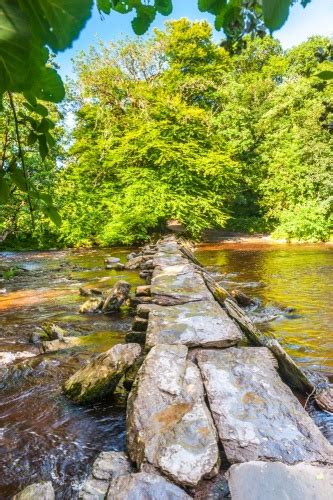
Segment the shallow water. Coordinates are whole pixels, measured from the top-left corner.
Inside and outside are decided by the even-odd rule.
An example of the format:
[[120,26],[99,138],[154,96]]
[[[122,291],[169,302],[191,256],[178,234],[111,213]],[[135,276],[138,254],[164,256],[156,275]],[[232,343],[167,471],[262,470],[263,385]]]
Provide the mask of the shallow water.
[[[16,360],[0,367],[0,470],[0,499],[6,500],[27,485],[40,480],[52,480],[58,499],[75,499],[80,484],[89,471],[94,459],[101,450],[122,450],[125,445],[125,401],[119,396],[87,408],[71,404],[61,393],[61,385],[75,370],[95,354],[123,341],[133,319],[126,313],[111,316],[78,314],[79,306],[85,299],[77,294],[80,286],[109,288],[119,279],[126,279],[134,286],[142,283],[137,272],[105,271],[103,262],[106,255],[118,256],[124,262],[129,251],[125,249],[15,253],[0,254],[0,266],[19,267],[18,275],[10,280],[0,282],[0,356],[0,363],[7,356],[16,356]],[[332,323],[333,313],[330,301],[332,297],[333,251],[326,246],[284,246],[256,245],[244,243],[198,247],[196,255],[204,265],[210,266],[223,285],[230,290],[238,288],[257,300],[257,305],[249,307],[248,311],[261,329],[271,329],[291,355],[304,366],[333,375],[332,345],[333,341]],[[44,321],[55,322],[74,336],[80,336],[80,345],[57,352],[42,355],[28,340],[30,333]],[[327,419],[317,412],[315,416],[319,425],[327,425]],[[20,352],[34,356],[20,360]],[[295,311],[285,310],[291,306]]]
[[201,245],[195,254],[202,264],[213,267],[213,271],[223,274],[218,277],[221,284],[229,290],[238,289],[260,302],[259,306],[249,307],[248,312],[261,329],[272,331],[291,356],[304,367],[321,372],[333,378],[333,310],[332,306],[333,286],[333,248],[325,245],[280,245],[237,243],[227,243],[216,245]]
[[[0,470],[0,499],[5,500],[30,483],[41,480],[53,480],[58,499],[76,498],[79,485],[87,473],[96,455],[102,450],[123,450],[125,443],[125,402],[121,395],[87,408],[71,404],[61,393],[61,386],[68,377],[92,356],[124,341],[125,332],[129,329],[132,319],[125,313],[110,315],[79,315],[78,308],[86,299],[77,294],[79,287],[89,285],[103,289],[111,287],[118,279],[125,279],[134,286],[143,283],[136,272],[108,271],[104,270],[104,257],[111,254],[125,261],[128,250],[122,249],[80,251],[0,254],[0,265],[15,268],[18,275],[11,279],[0,282],[0,289],[7,289],[0,296],[0,373]],[[73,336],[80,336],[80,344],[72,348],[41,355],[38,348],[29,343],[29,334],[45,321],[55,322]]]

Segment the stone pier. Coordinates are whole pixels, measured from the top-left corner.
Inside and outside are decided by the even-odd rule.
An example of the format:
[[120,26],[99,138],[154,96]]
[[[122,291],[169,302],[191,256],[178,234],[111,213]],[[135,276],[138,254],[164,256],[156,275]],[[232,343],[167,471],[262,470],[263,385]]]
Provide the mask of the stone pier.
[[102,494],[94,494],[93,483],[86,485],[80,498],[136,499],[169,500],[175,498],[231,498],[235,500],[327,500],[333,497],[333,448],[320,431],[291,390],[281,379],[276,360],[270,350],[265,347],[255,347],[248,345],[239,327],[228,314],[216,301],[206,285],[199,267],[187,257],[175,237],[166,237],[153,246],[146,247],[142,252],[141,271],[151,288],[140,287],[137,294],[138,305],[132,338],[139,338],[144,347],[145,358],[137,374],[128,398],[127,411],[127,451],[130,461],[119,479],[119,471],[113,476],[111,463]]

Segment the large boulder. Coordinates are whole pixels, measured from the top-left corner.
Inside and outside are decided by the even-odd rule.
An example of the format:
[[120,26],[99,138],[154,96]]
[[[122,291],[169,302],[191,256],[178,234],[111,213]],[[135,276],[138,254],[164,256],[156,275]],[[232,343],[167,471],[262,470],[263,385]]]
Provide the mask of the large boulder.
[[215,428],[211,416],[205,403],[203,387],[198,369],[193,363],[187,360],[188,348],[181,345],[156,345],[149,353],[140,369],[128,401],[127,410],[127,443],[130,457],[141,470],[156,470],[168,476],[179,485],[194,486],[203,478],[212,476],[217,473],[219,462],[219,453]]
[[267,462],[254,462],[233,465],[228,471],[227,476],[232,500],[279,500],[283,499],[298,500],[327,500],[333,497],[333,468],[316,466],[303,463],[295,465],[288,465],[278,462],[271,463]]
[[134,470],[126,454],[122,452],[110,451],[108,452],[103,452],[98,456],[93,465],[92,472],[91,474],[81,487],[79,494],[79,499],[86,500],[104,500],[108,490],[111,479],[114,479],[119,476],[129,474]]
[[116,388],[118,383],[128,368],[130,368],[141,354],[141,346],[137,344],[119,344],[114,346],[109,350],[99,355],[95,358],[83,368],[74,373],[64,384],[64,391],[66,395],[76,403],[86,404],[102,398],[109,394],[113,393]]
[[266,347],[245,347],[219,350],[201,350],[195,355],[202,375],[210,408],[227,458],[230,463],[244,462],[254,460],[266,460],[279,461],[291,464],[302,461],[311,462],[333,463],[333,448],[325,438],[289,388],[282,381],[277,371],[277,361]]
[[109,491],[107,496],[107,500],[142,500],[146,499],[153,500],[189,500],[191,497],[185,493],[182,489],[166,480],[166,479],[156,474],[143,472],[120,476],[111,481]]
[[55,500],[55,495],[54,490],[52,486],[52,483],[48,481],[49,482],[45,482],[35,483],[30,485],[16,495],[14,496],[12,500]]

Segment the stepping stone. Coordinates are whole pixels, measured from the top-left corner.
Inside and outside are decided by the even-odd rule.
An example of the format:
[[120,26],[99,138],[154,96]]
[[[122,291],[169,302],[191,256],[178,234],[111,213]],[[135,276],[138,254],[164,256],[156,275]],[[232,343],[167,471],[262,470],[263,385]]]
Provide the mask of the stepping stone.
[[277,371],[275,359],[267,348],[244,347],[221,350],[200,350],[197,354],[197,360],[205,387],[211,412],[227,457],[230,463],[244,462],[254,460],[274,460],[290,464],[301,461],[312,462],[333,463],[333,448],[322,434],[289,388],[282,381]]
[[214,300],[211,293],[209,292],[201,275],[195,269],[193,265],[187,264],[182,265],[167,266],[162,269],[158,268],[154,270],[151,286],[151,298],[163,300],[165,298],[171,299],[168,305],[203,300]]
[[278,462],[273,463],[261,462],[250,462],[232,466],[227,473],[228,482],[232,500],[328,500],[333,497],[333,468],[314,466],[308,464],[302,463],[295,465],[288,465]]
[[157,344],[181,344],[191,347],[199,346],[208,347],[226,347],[234,345],[242,339],[242,334],[239,328],[215,301],[207,301],[191,302],[180,305],[170,306],[166,307],[157,305],[150,305],[146,306],[149,310],[149,317],[146,341],[146,347],[152,347]]
[[134,471],[127,456],[122,452],[111,451],[109,452],[101,452],[93,464],[92,473],[83,484],[79,492],[79,500],[104,500],[105,497],[109,488],[110,481],[121,475],[127,475]]
[[135,473],[124,476],[120,476],[111,481],[110,488],[107,496],[107,500],[142,500],[146,499],[153,500],[189,500],[192,498],[185,493],[182,489],[168,481],[164,478],[156,474],[142,472],[140,473]]
[[217,473],[219,462],[218,438],[211,416],[205,403],[203,387],[198,368],[191,362],[187,360],[188,349],[181,345],[164,345],[160,344],[152,348],[139,371],[136,382],[128,398],[127,413],[127,446],[130,457],[141,470],[156,470],[182,486],[195,486],[203,477],[211,477]]

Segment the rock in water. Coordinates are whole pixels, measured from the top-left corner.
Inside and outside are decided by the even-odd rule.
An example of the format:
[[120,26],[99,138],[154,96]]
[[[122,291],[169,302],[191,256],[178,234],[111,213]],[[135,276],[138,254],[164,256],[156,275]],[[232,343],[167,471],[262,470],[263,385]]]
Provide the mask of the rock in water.
[[45,341],[42,342],[42,348],[43,352],[50,352],[65,349],[67,349],[80,345],[81,341],[80,337],[63,337],[61,340]]
[[279,462],[270,463],[268,462],[249,462],[244,464],[234,465],[229,469],[227,474],[232,500],[279,500],[283,499],[298,500],[328,500],[333,491],[333,469],[328,467],[320,467],[302,463],[295,465],[289,466]]
[[187,360],[188,347],[180,345],[156,345],[149,353],[139,372],[132,391],[129,396],[127,410],[127,430],[128,450],[130,457],[140,469],[145,470],[154,468],[181,485],[195,486],[202,478],[214,476],[218,471],[219,455],[216,432],[209,412],[205,404],[203,388],[198,369],[193,363]]
[[12,500],[55,500],[55,495],[54,490],[51,482],[43,482],[39,483],[35,483],[27,487],[18,494],[14,496]]
[[94,299],[90,299],[87,301],[80,307],[79,312],[83,314],[86,313],[94,313],[99,311],[103,308],[104,301],[103,299],[95,298]]
[[107,257],[107,259],[106,257],[104,261],[105,263],[106,264],[116,264],[120,262],[120,258],[112,257]]
[[244,307],[254,304],[255,302],[254,300],[239,290],[232,290],[231,293],[232,296],[236,301],[238,305]]
[[144,261],[144,260],[143,256],[137,256],[128,260],[126,264],[125,263],[125,268],[128,270],[132,270],[140,268],[140,266]]
[[235,463],[256,460],[273,460],[291,464],[302,461],[311,462],[333,463],[333,449],[288,387],[282,381],[276,369],[277,363],[270,351],[264,347],[245,347],[220,350],[200,350],[196,356],[204,383],[210,408],[229,463]]
[[111,393],[116,389],[117,384],[128,368],[130,368],[141,354],[141,347],[137,344],[119,344],[114,346],[109,350],[99,355],[86,366],[75,373],[65,382],[64,387],[65,394],[76,403],[87,404],[102,398]]
[[119,476],[111,481],[110,488],[107,496],[107,500],[141,500],[145,499],[154,500],[189,500],[191,497],[186,494],[182,489],[166,480],[166,479],[156,474],[141,472],[141,473]]
[[129,460],[125,453],[121,452],[109,451],[111,452],[102,452],[94,462],[92,472],[88,479],[85,482],[80,490],[79,499],[85,500],[104,499],[108,491],[110,480],[122,475],[130,474],[133,470]]
[[113,312],[119,310],[121,306],[128,297],[130,291],[131,285],[125,281],[119,280],[113,287],[108,293],[107,291],[106,297],[102,309],[103,312]]

